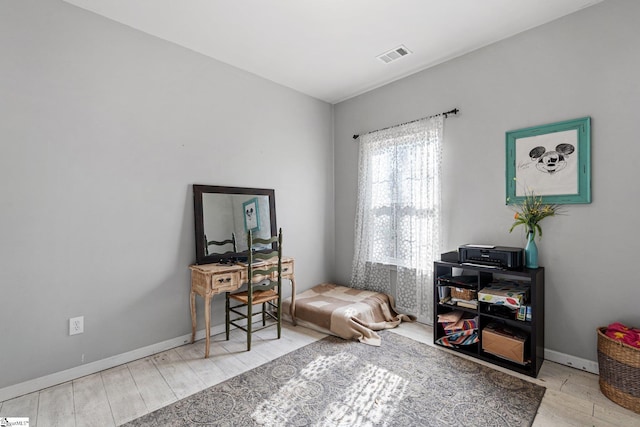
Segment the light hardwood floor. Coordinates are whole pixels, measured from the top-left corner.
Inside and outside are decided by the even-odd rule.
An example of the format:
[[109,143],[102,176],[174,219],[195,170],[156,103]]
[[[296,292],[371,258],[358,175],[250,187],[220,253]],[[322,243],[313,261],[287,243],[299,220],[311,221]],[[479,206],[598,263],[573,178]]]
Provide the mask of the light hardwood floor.
[[[275,331],[271,328],[255,334],[251,352],[245,352],[244,336],[233,332],[231,341],[225,341],[223,334],[212,337],[211,358],[204,359],[204,340],[177,348],[56,386],[0,403],[0,416],[29,417],[31,427],[64,426],[117,426],[148,413],[324,337],[326,335],[304,328],[284,324],[282,340],[273,339]],[[613,403],[599,392],[598,376],[545,360],[537,380],[516,374],[520,378],[545,386],[547,390],[534,422],[534,427],[561,426],[640,426],[640,416]],[[404,323],[392,331],[432,346],[431,327],[415,323]]]

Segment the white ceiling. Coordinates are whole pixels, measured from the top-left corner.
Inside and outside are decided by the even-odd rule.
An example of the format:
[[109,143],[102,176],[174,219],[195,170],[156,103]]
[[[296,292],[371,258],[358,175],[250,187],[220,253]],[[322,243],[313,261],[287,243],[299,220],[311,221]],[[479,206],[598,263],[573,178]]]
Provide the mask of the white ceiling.
[[[172,42],[327,102],[336,103],[440,63],[597,3],[601,0],[270,0],[64,0],[69,3],[94,12],[144,32]],[[403,44],[413,53],[386,65],[375,57]]]

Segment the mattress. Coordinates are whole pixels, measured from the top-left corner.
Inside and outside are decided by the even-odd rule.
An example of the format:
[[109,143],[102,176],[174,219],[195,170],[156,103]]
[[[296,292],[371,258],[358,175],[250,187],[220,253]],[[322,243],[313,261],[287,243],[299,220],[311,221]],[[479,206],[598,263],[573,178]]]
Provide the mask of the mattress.
[[[414,316],[397,313],[392,297],[383,293],[352,288],[330,283],[326,283],[315,286],[308,290],[296,295],[295,313],[298,324],[323,332],[338,336],[345,339],[354,339],[369,345],[378,346],[382,343],[380,336],[376,331],[394,328],[404,321],[409,322],[416,321]],[[283,301],[283,313],[288,313],[292,299],[288,298]]]

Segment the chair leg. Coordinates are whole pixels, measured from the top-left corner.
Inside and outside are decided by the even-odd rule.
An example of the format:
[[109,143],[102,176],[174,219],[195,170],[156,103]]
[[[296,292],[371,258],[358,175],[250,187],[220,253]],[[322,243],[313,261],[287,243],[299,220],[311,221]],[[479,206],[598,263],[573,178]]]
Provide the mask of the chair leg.
[[226,338],[227,342],[229,340],[230,330],[230,302],[229,293],[225,293],[226,299],[225,307],[226,317],[225,322]]
[[277,316],[277,336],[279,340],[281,337],[281,326],[282,316],[281,299],[281,295],[278,299],[278,305],[276,310]]
[[248,304],[247,309],[247,351],[251,351],[251,346],[252,324],[252,304]]
[[266,326],[266,315],[265,311],[266,307],[266,303],[263,303],[262,306],[262,325],[265,326]]

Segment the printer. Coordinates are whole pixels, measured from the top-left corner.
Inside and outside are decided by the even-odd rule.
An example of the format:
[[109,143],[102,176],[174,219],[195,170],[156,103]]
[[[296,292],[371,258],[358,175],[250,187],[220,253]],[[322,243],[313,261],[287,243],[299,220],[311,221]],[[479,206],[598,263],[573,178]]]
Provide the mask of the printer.
[[524,265],[524,248],[471,244],[467,244],[459,247],[458,254],[459,262],[463,263],[487,266],[514,270],[521,269]]

